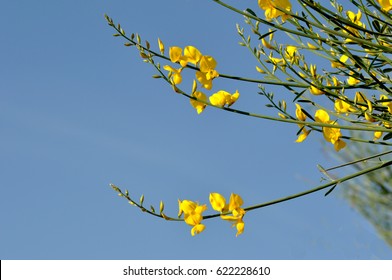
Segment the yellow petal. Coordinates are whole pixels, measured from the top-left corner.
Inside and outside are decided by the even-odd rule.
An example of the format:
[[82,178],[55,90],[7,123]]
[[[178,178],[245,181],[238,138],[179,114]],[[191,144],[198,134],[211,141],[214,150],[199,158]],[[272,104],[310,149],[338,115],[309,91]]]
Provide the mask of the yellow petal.
[[306,116],[303,112],[301,106],[299,104],[295,104],[296,106],[296,113],[295,111],[297,119],[301,121],[305,121],[306,120]]
[[298,137],[296,141],[297,143],[301,143],[302,142],[306,139],[309,134],[311,130],[308,130],[304,128],[303,130],[302,128],[302,132]]
[[321,109],[317,110],[315,114],[315,118],[316,122],[327,123],[329,122],[329,114],[325,111]]
[[186,214],[184,220],[186,224],[194,226],[200,223],[203,219],[202,215],[198,213],[193,213],[191,214]]
[[221,212],[225,212],[224,211],[226,205],[226,201],[224,197],[221,194],[217,193],[210,193],[209,199],[212,207],[215,211]]
[[206,101],[207,101],[207,97],[204,93],[197,91],[196,91],[190,96],[192,96],[198,99],[198,100],[190,99],[190,102],[193,108],[195,108],[198,114],[202,113],[206,106],[206,104],[202,102],[201,102],[197,100]]
[[196,72],[196,77],[200,84],[205,88],[209,90],[212,89],[212,81],[211,79],[207,79],[206,75],[207,74],[199,71]]
[[310,92],[314,95],[323,95],[325,92],[319,89],[312,85],[309,90],[310,90]]
[[241,207],[243,203],[242,197],[237,194],[232,193],[230,197],[229,207],[229,211],[232,211],[236,209]]
[[223,107],[226,103],[226,98],[223,92],[224,91],[220,91],[216,93],[215,93],[209,97],[210,103],[215,106],[218,106]]
[[381,137],[383,133],[384,132],[377,131],[375,132],[374,133],[374,137],[373,141],[376,141],[381,138]]
[[193,46],[186,46],[184,50],[184,56],[186,61],[195,65],[199,62],[202,56],[201,52],[198,49]]
[[340,151],[342,149],[346,146],[346,143],[342,140],[340,139],[334,143],[334,147],[336,151]]
[[182,50],[181,48],[176,46],[171,46],[173,47],[170,47],[169,51],[169,55],[171,62],[173,62],[174,63],[179,61],[182,55]]
[[191,235],[194,236],[197,234],[198,234],[205,230],[205,225],[201,224],[198,224],[194,226],[191,230]]
[[236,232],[236,237],[244,232],[244,229],[245,225],[243,221],[242,220],[236,224],[237,234]]

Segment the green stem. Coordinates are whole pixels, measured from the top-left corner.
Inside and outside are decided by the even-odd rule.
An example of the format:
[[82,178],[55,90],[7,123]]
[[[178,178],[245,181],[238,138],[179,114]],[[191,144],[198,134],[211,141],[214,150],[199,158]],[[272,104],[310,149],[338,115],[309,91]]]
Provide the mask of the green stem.
[[[294,199],[313,193],[323,190],[327,188],[344,182],[349,180],[360,176],[377,170],[388,166],[392,164],[392,161],[389,161],[382,164],[369,168],[363,170],[349,175],[336,180],[334,180],[328,183],[309,190],[292,195],[281,198],[252,206],[244,208],[245,211],[250,211],[261,208],[280,203]],[[213,215],[209,215],[204,217],[204,219],[208,219],[218,217],[222,214],[215,214]]]

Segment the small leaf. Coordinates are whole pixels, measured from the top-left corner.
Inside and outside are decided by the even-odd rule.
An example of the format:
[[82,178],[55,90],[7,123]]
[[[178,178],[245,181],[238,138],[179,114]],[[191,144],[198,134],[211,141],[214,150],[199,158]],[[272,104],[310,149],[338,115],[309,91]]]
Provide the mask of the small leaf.
[[301,111],[308,117],[312,120],[315,121],[315,120],[312,115],[309,114],[305,109],[301,108]]
[[379,21],[375,20],[371,22],[373,23],[372,24],[376,31],[379,32],[381,31],[381,27]]
[[246,12],[247,12],[252,15],[252,16],[257,17],[256,13],[252,10],[248,8],[247,7]]
[[392,138],[392,132],[388,133],[383,137],[383,139],[384,141],[388,140]]
[[335,188],[338,184],[335,184],[331,189],[326,192],[324,196],[326,196],[330,194]]

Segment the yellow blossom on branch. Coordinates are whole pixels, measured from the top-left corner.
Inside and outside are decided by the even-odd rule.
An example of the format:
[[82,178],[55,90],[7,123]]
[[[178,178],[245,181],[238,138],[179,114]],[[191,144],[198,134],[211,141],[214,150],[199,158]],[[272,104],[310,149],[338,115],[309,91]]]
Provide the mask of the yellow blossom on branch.
[[[341,128],[329,127],[323,127],[323,135],[326,141],[331,142],[334,146],[335,150],[338,151],[345,147],[346,143],[342,140],[341,139],[342,135],[340,129]],[[333,124],[337,125],[337,123],[333,121],[330,120],[329,114],[325,111],[321,109],[320,109],[316,111],[315,116],[315,120],[318,122],[328,124]]]
[[169,50],[169,55],[171,62],[175,63],[180,61],[180,60],[182,56],[182,48],[175,46],[171,46]]
[[207,89],[211,89],[212,87],[212,80],[215,78],[219,76],[219,74],[215,69],[217,64],[214,58],[210,56],[202,56],[200,60],[199,67],[200,70],[196,72],[196,77],[199,82],[203,87]]
[[212,207],[215,211],[221,212],[225,212],[229,209],[228,208],[226,204],[226,200],[221,194],[217,193],[210,193],[209,199]]
[[202,212],[203,212],[207,209],[207,205],[199,205],[198,203],[188,200],[182,200],[184,201],[179,200],[179,212],[178,216],[180,216],[184,213],[184,220],[188,225],[193,226],[191,230],[191,235],[193,236],[200,233],[205,229],[205,225],[201,224],[201,222],[203,219]]
[[[355,112],[356,110],[351,104],[341,99],[336,99],[334,105],[335,111],[338,113],[343,113],[347,114],[351,112]],[[346,98],[345,96],[344,98]]]
[[301,106],[299,104],[295,104],[296,106],[296,110],[295,112],[297,119],[301,121],[305,121],[306,119],[306,115],[303,111]]
[[201,114],[205,108],[206,106],[206,104],[202,102],[201,102],[197,100],[206,101],[207,101],[207,97],[204,93],[197,91],[196,91],[190,96],[197,98],[198,100],[190,99],[191,106],[195,108],[198,114]]
[[165,65],[163,68],[169,72],[169,76],[174,85],[181,84],[182,80],[181,72],[183,68],[176,69],[169,65]]
[[389,12],[392,8],[392,0],[378,0],[379,4],[380,4],[381,8],[387,12]]
[[310,93],[312,93],[314,95],[323,95],[325,92],[316,87],[312,85],[311,85],[309,89]]
[[[365,25],[360,21],[362,14],[360,10],[359,9],[357,14],[353,13],[355,12],[349,11],[348,10],[347,15],[350,21],[356,25],[360,27],[366,28],[365,27]],[[346,30],[345,29],[345,33],[347,29],[349,34],[353,36],[359,36],[359,33],[358,28],[350,26],[345,26]],[[347,43],[353,41],[350,39],[346,39],[345,42]]]
[[386,100],[385,102],[381,102],[381,105],[386,106],[388,108],[388,112],[392,114],[392,105],[391,98],[389,98],[385,95],[381,95],[380,98],[380,100]]
[[211,56],[202,56],[199,64],[200,72],[205,73],[206,73],[206,78],[209,80],[211,80],[219,76],[218,72],[215,69],[217,65],[217,63],[213,57]]
[[297,62],[299,58],[297,54],[297,47],[293,46],[287,46],[285,52],[285,56],[287,60],[291,63],[295,63]]
[[359,83],[361,81],[359,80],[353,76],[351,76],[355,73],[351,71],[350,72],[350,76],[347,80],[347,83],[350,85],[355,85]]
[[199,62],[202,56],[201,52],[196,48],[193,46],[186,46],[184,50],[184,54],[183,58],[182,58],[184,62],[191,63],[195,65]]
[[267,20],[269,21],[273,19],[281,16],[282,17],[282,21],[284,21],[290,17],[290,16],[285,13],[281,10],[291,11],[291,4],[289,0],[258,0],[258,3],[259,7],[265,11],[265,15]]
[[239,97],[240,95],[237,90],[234,94],[231,94],[225,91],[221,90],[220,90],[209,97],[210,102],[212,105],[222,107],[226,105],[230,107],[233,103],[234,104]]
[[[296,141],[298,143],[302,142],[306,139],[309,134],[311,130],[307,130],[304,126],[304,125],[299,124],[300,129],[301,133],[298,137]],[[303,111],[301,106],[298,104],[296,104],[296,108],[295,115],[296,113],[296,118],[301,121],[306,121],[306,115]]]
[[219,212],[225,212],[230,211],[232,215],[221,214],[221,218],[232,223],[233,227],[236,227],[237,231],[236,237],[237,236],[243,233],[245,224],[244,225],[243,216],[245,215],[245,211],[242,207],[243,201],[241,197],[237,194],[231,193],[229,204],[227,204],[225,198],[221,194],[217,193],[210,193],[210,202],[213,209]]

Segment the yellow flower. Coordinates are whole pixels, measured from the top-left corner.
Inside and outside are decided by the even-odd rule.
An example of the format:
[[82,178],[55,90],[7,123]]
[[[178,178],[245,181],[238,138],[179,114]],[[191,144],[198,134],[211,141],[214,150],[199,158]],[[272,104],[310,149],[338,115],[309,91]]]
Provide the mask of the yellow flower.
[[212,105],[222,107],[226,105],[230,106],[234,103],[236,102],[240,95],[237,90],[234,94],[231,94],[225,91],[221,90],[220,90],[209,97],[210,102]]
[[[302,142],[306,139],[309,134],[311,130],[307,130],[303,125],[299,124],[298,124],[301,130],[301,134],[298,137],[296,141],[298,143]],[[296,106],[296,116],[298,120],[302,121],[306,121],[307,116],[306,115],[302,110],[301,106],[299,104],[295,104]]]
[[331,63],[331,67],[336,68],[340,68],[345,67],[345,64],[348,59],[348,56],[346,55],[342,55],[339,60],[340,61],[332,61]]
[[245,214],[245,210],[241,208],[243,201],[241,197],[237,194],[231,193],[229,204],[227,204],[225,198],[221,194],[217,193],[210,193],[210,202],[214,210],[221,212],[225,212],[230,211],[232,215],[221,215],[221,218],[230,222],[236,227],[237,231],[236,236],[243,233],[244,229],[244,224],[243,217]]
[[[355,98],[354,99],[354,103],[356,104],[360,103],[363,104],[367,104],[367,99],[365,95],[362,95],[364,94],[360,92],[356,92]],[[362,105],[359,105],[359,107],[363,110],[367,110],[367,107]]]
[[187,63],[191,63],[195,65],[198,63],[202,56],[199,50],[193,46],[189,46],[185,47],[184,51],[184,55],[182,55],[182,50],[181,48],[176,46],[172,46],[169,50],[169,55],[171,62],[176,63],[180,63],[182,67],[186,67]]
[[389,12],[392,8],[392,0],[378,0],[379,4],[380,4],[381,8],[387,12]]
[[229,107],[237,101],[240,95],[240,94],[237,89],[236,92],[232,94],[230,94],[226,92],[225,93],[226,99],[226,103],[228,106]]
[[287,46],[286,50],[285,51],[285,56],[288,61],[290,61],[290,63],[294,63],[298,60],[298,56],[296,54],[297,51],[297,47],[293,46]]
[[[206,106],[206,104],[193,99],[190,99],[191,106],[195,108],[198,114],[200,114],[202,113]],[[207,101],[207,97],[204,93],[197,91],[196,91],[190,96],[197,98],[198,100]]]
[[314,95],[323,95],[325,92],[312,85],[309,89],[310,92]]
[[[355,110],[355,109],[352,105],[345,101],[341,99],[336,99],[334,105],[335,111],[338,113],[344,113],[348,114],[350,112],[354,112]],[[346,98],[345,96],[344,98]]]
[[380,139],[383,133],[384,132],[377,131],[375,132],[374,133],[374,137],[373,141],[376,141]]
[[180,61],[180,60],[182,56],[182,48],[175,46],[171,46],[169,50],[169,55],[171,62],[175,63]]
[[210,56],[201,56],[199,64],[199,69],[201,70],[196,72],[196,77],[197,79],[202,85],[204,87],[207,89],[211,89],[212,87],[212,80],[217,77],[219,76],[219,74],[215,69],[215,68],[217,64],[214,58]]
[[[350,85],[355,85],[359,83],[361,81],[352,76],[351,76],[347,79],[347,83]],[[351,70],[350,73],[350,75],[353,75],[354,74]]]
[[[350,21],[356,25],[360,27],[366,28],[365,27],[365,25],[360,21],[362,14],[360,10],[359,9],[357,14],[353,13],[355,12],[349,11],[348,10],[347,15]],[[349,26],[345,26],[345,28],[349,31],[348,33],[352,36],[359,36],[359,32],[357,28]],[[350,42],[353,40],[349,39],[346,39],[345,42]],[[346,30],[343,31],[347,32]]]
[[196,78],[203,87],[209,90],[212,89],[212,79],[207,79],[207,74],[199,71],[197,71],[195,75],[196,75]]
[[245,225],[243,219],[243,215],[237,216],[231,216],[223,215],[220,217],[224,220],[231,222],[233,227],[235,226],[237,230],[236,236],[237,236],[243,233]]
[[227,210],[226,201],[224,197],[221,194],[217,193],[210,193],[209,199],[212,207],[215,211],[222,212],[226,212]]
[[186,46],[184,50],[184,55],[182,59],[183,61],[183,63],[191,63],[195,65],[199,62],[202,56],[201,52],[196,48],[193,46]]
[[198,224],[194,226],[191,230],[191,235],[193,236],[202,232],[203,230],[204,232],[205,226],[204,224]]
[[319,109],[321,110],[317,110],[315,114],[315,119],[317,122],[324,123],[329,123],[330,118],[328,113],[326,111]]
[[306,130],[308,129],[304,128],[300,131],[302,132],[298,137],[296,141],[298,143],[300,143],[304,141],[307,137],[311,131],[312,130]]
[[188,200],[179,201],[179,218],[184,212],[184,219],[185,223],[193,227],[191,230],[191,235],[193,236],[200,233],[205,229],[205,225],[201,224],[201,222],[203,219],[202,212],[203,212],[207,209],[207,205],[199,205],[198,203]]
[[299,104],[295,104],[296,106],[296,111],[295,111],[297,119],[301,121],[306,121],[306,116],[302,110],[301,106]]
[[199,66],[200,72],[206,73],[206,78],[209,79],[213,79],[219,76],[218,72],[215,69],[217,65],[217,63],[213,57],[209,56],[202,56],[200,60]]
[[289,0],[258,0],[258,4],[261,9],[265,10],[265,15],[267,20],[269,21],[282,15],[282,19],[284,22],[287,18],[291,17],[290,16],[281,11],[276,8],[278,8],[282,10],[291,11],[291,4]]
[[174,85],[179,84],[183,81],[182,80],[181,72],[183,68],[176,69],[168,65],[165,65],[163,68],[168,71],[169,71],[169,76]]
[[282,58],[276,58],[272,57],[272,53],[269,57],[270,61],[275,65],[285,66],[286,65],[286,61]]
[[380,100],[388,100],[390,101],[383,102],[380,104],[387,107],[388,108],[388,112],[392,114],[392,102],[390,100],[392,99],[390,98],[385,95],[381,95],[380,98]]
[[[336,151],[338,151],[345,147],[346,143],[342,140],[341,139],[342,135],[340,129],[341,128],[329,127],[323,127],[323,135],[326,141],[327,141],[333,144]],[[338,124],[335,122],[330,120],[329,114],[325,111],[321,109],[318,109],[315,114],[315,118],[316,122],[324,123],[329,124]]]
[[212,105],[221,107],[225,106],[226,102],[226,98],[224,94],[222,92],[224,91],[220,91],[216,93],[215,93],[209,97],[210,102]]

